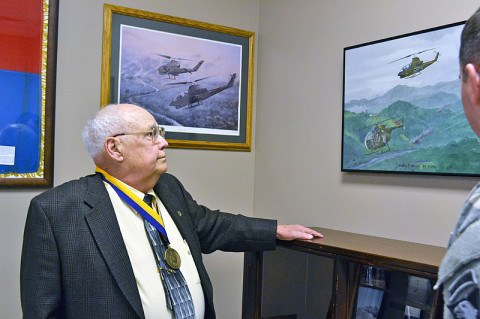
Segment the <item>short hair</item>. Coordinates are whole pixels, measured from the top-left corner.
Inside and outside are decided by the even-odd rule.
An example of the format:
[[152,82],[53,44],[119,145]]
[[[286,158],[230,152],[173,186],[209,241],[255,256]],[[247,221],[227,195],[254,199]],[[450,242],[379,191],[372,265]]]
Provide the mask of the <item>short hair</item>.
[[127,131],[127,116],[123,115],[116,111],[116,104],[110,104],[98,111],[93,118],[88,121],[82,132],[82,139],[90,155],[94,159],[103,151],[105,140],[109,137]]
[[470,63],[473,63],[475,66],[480,68],[480,7],[467,21],[461,35],[461,41],[459,55],[459,60],[462,73],[465,78],[465,66]]

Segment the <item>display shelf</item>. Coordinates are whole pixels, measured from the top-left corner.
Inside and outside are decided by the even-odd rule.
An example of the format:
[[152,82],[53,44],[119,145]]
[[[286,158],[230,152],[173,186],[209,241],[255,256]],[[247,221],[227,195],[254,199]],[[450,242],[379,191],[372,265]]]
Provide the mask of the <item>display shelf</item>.
[[[334,230],[312,227],[325,237],[306,241],[279,241],[276,251],[261,253],[246,253],[244,264],[243,319],[292,318],[361,318],[360,311],[376,312],[377,318],[403,318],[434,319],[442,317],[442,307],[441,294],[432,288],[437,278],[438,267],[446,251],[446,248]],[[365,275],[366,269],[382,274],[367,281]],[[377,303],[377,307],[360,310],[366,302]]]

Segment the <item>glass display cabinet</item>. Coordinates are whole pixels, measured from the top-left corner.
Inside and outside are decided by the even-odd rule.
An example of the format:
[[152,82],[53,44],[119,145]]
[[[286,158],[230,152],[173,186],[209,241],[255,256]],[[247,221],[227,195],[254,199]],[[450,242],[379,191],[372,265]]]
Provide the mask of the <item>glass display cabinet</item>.
[[383,319],[440,319],[443,314],[443,304],[440,291],[432,290],[437,278],[438,267],[446,252],[446,248],[312,227],[323,234],[324,238],[307,241],[278,242],[277,250],[263,253],[245,253],[242,315],[243,319],[308,319],[312,318]]

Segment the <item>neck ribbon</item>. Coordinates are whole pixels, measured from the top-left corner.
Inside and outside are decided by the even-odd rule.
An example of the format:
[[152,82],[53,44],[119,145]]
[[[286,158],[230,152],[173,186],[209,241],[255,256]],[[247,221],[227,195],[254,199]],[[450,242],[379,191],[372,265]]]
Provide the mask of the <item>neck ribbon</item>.
[[161,215],[156,212],[153,208],[148,205],[118,180],[100,168],[96,167],[95,171],[101,175],[103,180],[111,186],[119,196],[122,199],[158,230],[166,240],[167,246],[169,242],[168,238]]

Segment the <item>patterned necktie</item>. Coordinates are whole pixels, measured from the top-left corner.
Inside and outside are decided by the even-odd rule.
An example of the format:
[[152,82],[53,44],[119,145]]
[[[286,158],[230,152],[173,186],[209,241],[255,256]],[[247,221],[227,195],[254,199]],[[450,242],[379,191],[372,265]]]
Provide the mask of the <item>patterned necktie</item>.
[[[175,270],[169,267],[164,258],[166,246],[158,230],[146,220],[144,220],[145,227],[152,247],[154,251],[157,263],[166,295],[167,307],[173,311],[175,319],[195,319],[195,313],[193,301],[184,277],[179,269]],[[146,194],[143,200],[151,207],[153,196],[149,194]]]

